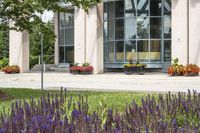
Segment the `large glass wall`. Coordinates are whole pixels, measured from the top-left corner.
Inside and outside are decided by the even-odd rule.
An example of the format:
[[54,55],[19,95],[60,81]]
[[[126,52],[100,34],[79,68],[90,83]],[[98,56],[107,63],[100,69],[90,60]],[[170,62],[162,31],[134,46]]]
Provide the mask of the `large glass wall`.
[[112,0],[114,1],[104,2],[104,62],[107,63],[118,64],[126,62],[130,59],[141,62],[150,63],[154,63],[171,62],[171,0]]
[[74,62],[74,10],[72,10],[74,9],[70,10],[66,13],[59,13],[59,35],[58,33],[59,39],[59,63],[70,63]]

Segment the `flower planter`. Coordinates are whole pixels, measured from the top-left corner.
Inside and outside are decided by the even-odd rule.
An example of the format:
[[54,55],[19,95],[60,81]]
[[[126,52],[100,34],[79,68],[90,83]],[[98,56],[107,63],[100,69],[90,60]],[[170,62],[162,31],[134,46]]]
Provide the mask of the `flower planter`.
[[124,73],[128,75],[131,75],[133,72],[133,68],[131,67],[124,67]]
[[71,71],[72,74],[75,75],[79,74],[81,72],[77,71]]
[[83,75],[89,75],[93,73],[89,71],[83,71],[79,73]]
[[137,73],[140,75],[144,75],[145,69],[145,67],[143,66],[137,66]]
[[188,72],[190,73],[186,73],[185,76],[198,76],[200,74],[198,73]]

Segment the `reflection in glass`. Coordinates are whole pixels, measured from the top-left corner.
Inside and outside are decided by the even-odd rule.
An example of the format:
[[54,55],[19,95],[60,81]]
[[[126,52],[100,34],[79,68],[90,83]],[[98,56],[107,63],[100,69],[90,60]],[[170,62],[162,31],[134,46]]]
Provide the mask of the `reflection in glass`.
[[64,63],[65,62],[64,57],[64,47],[61,47],[60,45],[59,50],[59,63]]
[[104,62],[108,62],[108,56],[109,58],[108,49],[108,44],[110,43],[104,43]]
[[66,63],[70,63],[74,62],[74,47],[72,46],[67,46],[69,47],[65,47],[65,61]]
[[108,21],[104,21],[104,41],[108,41]]
[[137,0],[137,12],[138,16],[139,16],[143,17],[148,16],[149,12],[149,0]]
[[140,17],[138,17],[137,20],[137,38],[141,39],[145,39],[149,38],[149,18],[145,17],[146,18]]
[[114,42],[109,42],[108,45],[108,55],[109,53],[108,58],[109,62],[114,62],[115,61],[114,57],[115,59],[114,50]]
[[74,25],[74,10],[70,10],[66,13],[65,14],[65,19],[66,27],[73,27]]
[[131,41],[126,41],[125,43],[126,53],[126,57],[125,57],[127,62],[131,59],[134,61],[136,61],[137,56],[136,55],[136,45],[135,40],[129,40]]
[[115,18],[124,17],[124,0],[119,0],[121,1],[115,1]]
[[115,41],[116,53],[116,62],[124,62],[124,41],[117,41],[116,43]]
[[153,62],[161,61],[161,41],[159,40],[151,40],[150,43],[150,61]]
[[112,20],[109,20],[108,23],[108,40],[114,40],[114,37],[115,33],[114,28],[115,24],[113,23],[116,21]]
[[161,18],[150,18],[150,37],[154,39],[161,39],[161,32],[162,34],[161,30],[162,32],[161,23]]
[[171,40],[165,40],[164,43],[164,62],[171,62]]
[[124,39],[124,19],[116,19],[115,22],[115,40],[120,39]]
[[66,28],[65,31],[65,45],[73,45],[74,43],[74,28]]
[[165,17],[164,20],[164,38],[168,38],[167,39],[171,38],[171,18],[169,17]]
[[125,16],[127,17],[131,17],[136,16],[136,10],[137,0],[125,0]]
[[150,0],[150,16],[161,16],[161,9],[162,5],[161,4],[161,0]]
[[135,39],[136,37],[136,32],[137,34],[136,27],[137,27],[136,18],[134,17],[132,18],[127,18],[125,21],[125,38],[128,39]]
[[107,5],[108,3],[108,19],[112,19],[115,18],[115,3],[113,2],[106,2]]
[[167,16],[165,15],[170,16],[171,16],[171,0],[165,0],[164,3],[164,15]]
[[65,17],[64,13],[59,13],[59,23],[60,27],[65,27]]
[[62,47],[65,43],[65,29],[59,29],[59,45],[62,45]]
[[137,57],[139,62],[147,62],[149,59],[149,53],[148,50],[149,52],[148,48],[149,50],[148,44],[148,40],[141,40],[137,42]]
[[107,20],[108,18],[108,2],[106,2],[102,5],[104,5],[104,9],[103,7],[104,11],[103,13],[104,15],[104,20]]

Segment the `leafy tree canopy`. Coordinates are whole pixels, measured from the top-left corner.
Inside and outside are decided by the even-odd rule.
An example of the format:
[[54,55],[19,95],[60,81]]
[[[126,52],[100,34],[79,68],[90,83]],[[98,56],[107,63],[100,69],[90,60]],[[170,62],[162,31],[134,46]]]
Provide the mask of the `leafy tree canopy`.
[[19,31],[24,31],[33,32],[34,26],[40,27],[41,30],[48,30],[44,23],[38,15],[39,14],[43,14],[45,10],[46,11],[55,11],[53,12],[60,11],[67,11],[58,5],[62,2],[65,3],[72,4],[72,5],[83,9],[87,12],[93,5],[95,5],[101,1],[99,0],[0,0],[0,20],[9,20],[14,23],[8,27],[10,28],[8,29],[13,29]]

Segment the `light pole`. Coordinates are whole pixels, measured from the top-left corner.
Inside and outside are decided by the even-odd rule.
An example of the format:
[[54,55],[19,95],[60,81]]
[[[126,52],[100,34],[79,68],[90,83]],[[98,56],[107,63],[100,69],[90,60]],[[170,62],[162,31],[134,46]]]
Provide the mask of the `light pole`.
[[43,39],[44,41],[43,37],[43,33],[42,32],[40,33],[41,37],[41,43],[40,41],[41,45],[41,57],[40,55],[41,59],[41,90],[45,89],[44,88],[44,85],[43,87],[44,84],[44,80],[43,82],[44,77],[43,79],[44,75],[44,67],[43,54]]

